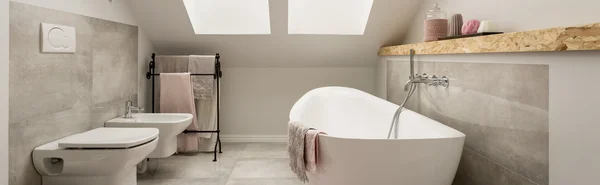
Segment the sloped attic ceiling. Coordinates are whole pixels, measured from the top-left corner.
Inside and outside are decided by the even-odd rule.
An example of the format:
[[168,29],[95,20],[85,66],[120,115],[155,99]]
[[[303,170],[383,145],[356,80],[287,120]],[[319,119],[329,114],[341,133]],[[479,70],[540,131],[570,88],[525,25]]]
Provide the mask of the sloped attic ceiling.
[[176,54],[180,55],[197,54],[208,54],[221,53],[224,67],[305,67],[328,66],[371,66],[375,64],[378,49],[385,45],[398,44],[404,35],[413,19],[414,14],[420,4],[420,0],[375,0],[373,4],[364,35],[294,35],[288,34],[288,0],[269,0],[271,34],[263,35],[196,35],[189,18],[182,0],[130,0],[130,6],[141,27],[146,33],[160,54]]

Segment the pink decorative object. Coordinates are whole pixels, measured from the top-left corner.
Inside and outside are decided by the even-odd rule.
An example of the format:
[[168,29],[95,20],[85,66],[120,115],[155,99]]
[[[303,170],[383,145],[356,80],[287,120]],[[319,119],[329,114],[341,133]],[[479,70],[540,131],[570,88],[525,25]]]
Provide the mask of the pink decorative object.
[[424,40],[425,42],[436,41],[440,38],[445,37],[447,36],[448,30],[448,20],[446,19],[432,19],[428,20],[425,20],[424,24],[425,28],[425,36]]
[[480,21],[476,20],[468,20],[463,26],[461,31],[462,35],[473,34],[477,33],[478,30],[480,25]]
[[438,6],[438,4],[434,4],[434,7],[427,12],[426,14],[426,18],[424,24],[424,41],[427,42],[432,41],[436,41],[440,38],[446,37],[448,33],[448,21],[446,18],[446,12],[442,11]]

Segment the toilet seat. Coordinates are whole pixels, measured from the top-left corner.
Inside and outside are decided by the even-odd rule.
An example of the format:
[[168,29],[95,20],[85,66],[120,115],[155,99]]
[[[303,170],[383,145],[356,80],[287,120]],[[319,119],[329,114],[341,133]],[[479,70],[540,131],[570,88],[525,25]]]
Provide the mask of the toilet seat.
[[158,129],[154,128],[98,128],[82,133],[73,135],[41,145],[35,148],[32,153],[32,159],[37,172],[42,176],[42,185],[80,185],[84,184],[89,185],[133,185],[137,184],[136,175],[136,165],[145,159],[155,149],[160,138]]
[[59,140],[58,143],[58,147],[68,149],[123,149],[132,148],[152,141],[158,137],[159,133],[159,129],[149,128],[98,128],[89,131],[69,136]]

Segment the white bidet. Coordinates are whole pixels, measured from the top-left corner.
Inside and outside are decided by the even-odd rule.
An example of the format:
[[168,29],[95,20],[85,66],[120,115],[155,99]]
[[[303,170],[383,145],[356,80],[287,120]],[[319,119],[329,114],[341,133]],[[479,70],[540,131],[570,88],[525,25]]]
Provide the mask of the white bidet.
[[174,154],[177,149],[177,135],[183,132],[191,123],[193,118],[192,114],[178,113],[138,113],[136,114],[131,114],[133,118],[125,118],[121,117],[112,119],[105,123],[105,127],[134,128],[156,128],[160,130],[160,139],[155,150],[147,158],[165,158]]

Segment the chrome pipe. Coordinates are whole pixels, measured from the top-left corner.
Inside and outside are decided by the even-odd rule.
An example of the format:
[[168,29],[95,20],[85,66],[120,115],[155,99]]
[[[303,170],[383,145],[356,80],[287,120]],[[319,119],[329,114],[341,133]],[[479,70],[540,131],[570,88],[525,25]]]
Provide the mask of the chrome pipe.
[[414,67],[414,59],[415,51],[414,49],[410,49],[410,75],[409,79],[413,79],[415,74],[414,69],[415,65]]

